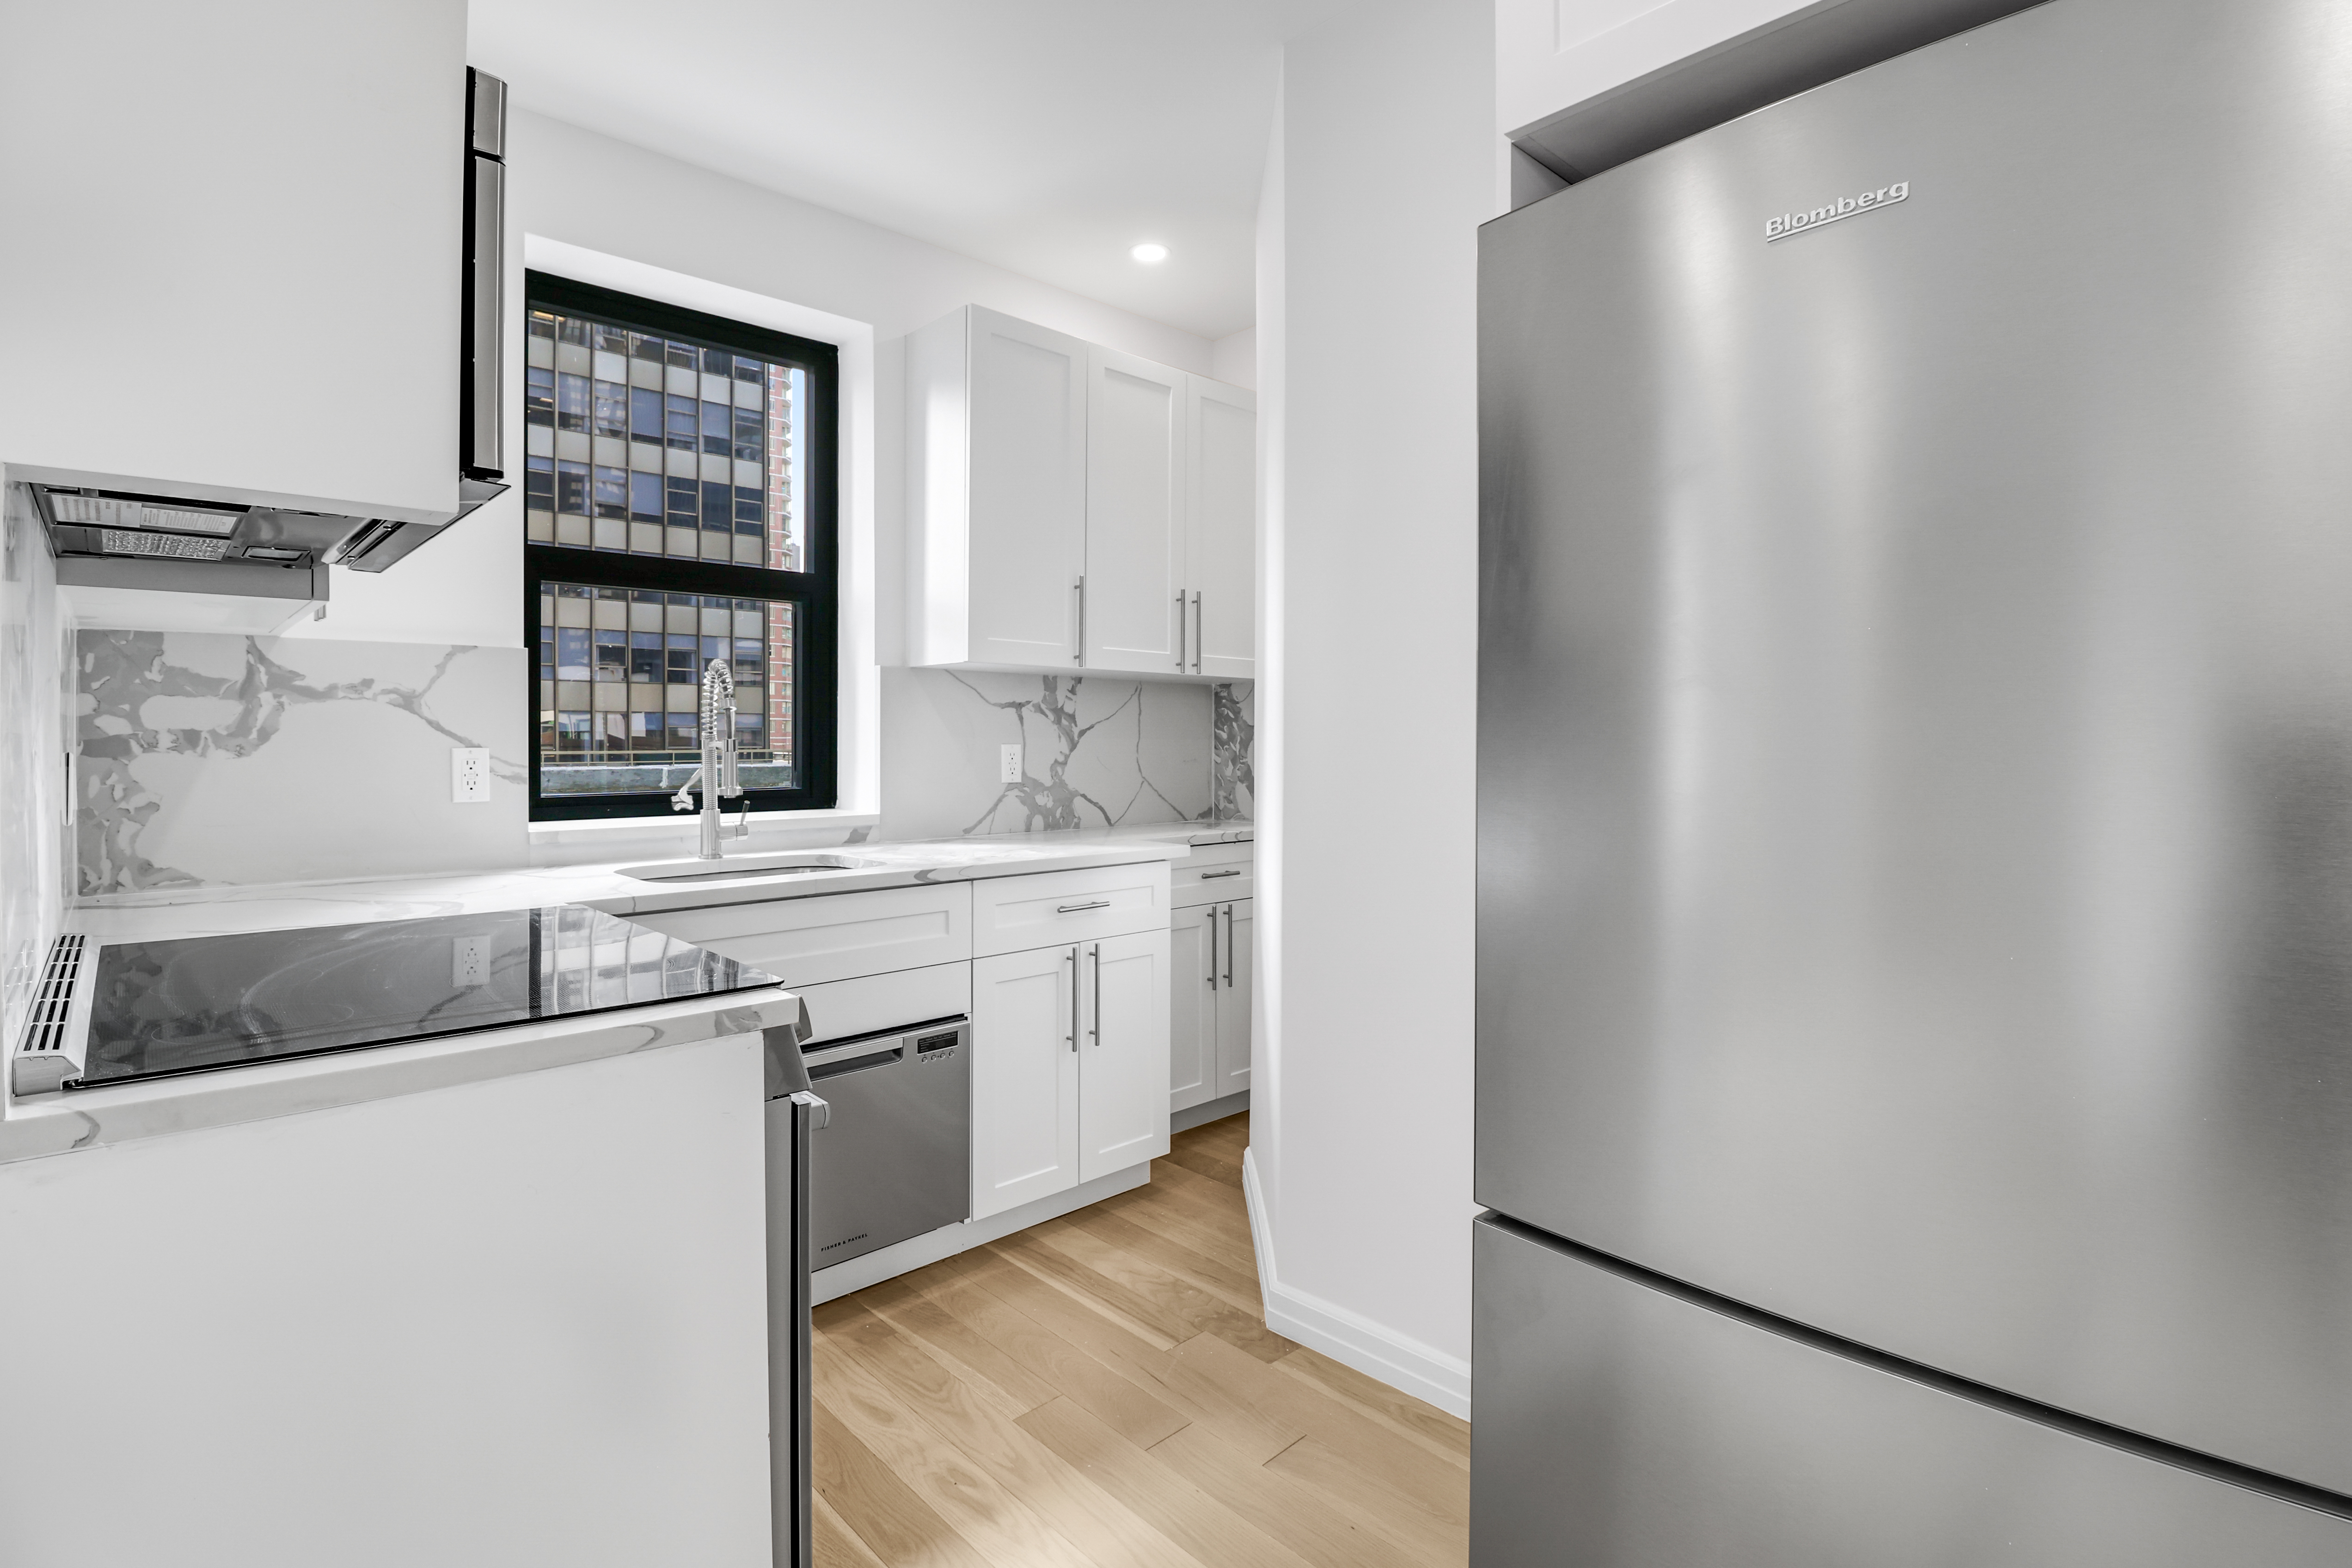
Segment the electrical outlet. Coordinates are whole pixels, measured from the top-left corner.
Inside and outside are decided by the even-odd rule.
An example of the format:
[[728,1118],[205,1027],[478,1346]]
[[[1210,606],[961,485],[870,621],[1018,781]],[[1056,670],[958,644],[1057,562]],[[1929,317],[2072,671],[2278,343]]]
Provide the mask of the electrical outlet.
[[1023,747],[1017,743],[1001,746],[1000,756],[1000,784],[1019,784],[1024,776]]
[[490,798],[489,752],[487,748],[458,747],[452,750],[451,800],[458,804],[487,803]]
[[488,981],[488,958],[484,938],[477,936],[454,938],[452,962],[452,986],[458,990],[484,985]]

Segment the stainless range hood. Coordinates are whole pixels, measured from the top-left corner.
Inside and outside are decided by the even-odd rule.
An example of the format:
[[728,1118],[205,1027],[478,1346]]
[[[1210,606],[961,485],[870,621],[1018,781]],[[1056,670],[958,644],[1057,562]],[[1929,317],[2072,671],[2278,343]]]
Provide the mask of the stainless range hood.
[[503,479],[503,155],[506,89],[503,81],[469,68],[467,97],[467,165],[465,190],[458,506],[447,512],[373,517],[332,510],[313,502],[208,486],[13,468],[9,478],[24,479],[55,548],[59,584],[74,587],[141,589],[324,603],[330,564],[368,573],[383,572],[509,486]]

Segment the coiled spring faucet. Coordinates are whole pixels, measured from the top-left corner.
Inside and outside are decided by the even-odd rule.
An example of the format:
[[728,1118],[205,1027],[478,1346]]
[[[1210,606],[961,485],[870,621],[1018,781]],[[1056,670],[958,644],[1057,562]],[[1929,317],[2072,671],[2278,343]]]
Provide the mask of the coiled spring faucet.
[[[672,797],[673,811],[695,810],[694,791],[700,785],[700,837],[698,858],[715,860],[722,858],[722,811],[719,801],[743,795],[739,777],[734,689],[730,670],[723,659],[710,658],[700,678],[698,719],[701,742],[701,763]],[[748,836],[749,805],[747,801],[737,837]]]

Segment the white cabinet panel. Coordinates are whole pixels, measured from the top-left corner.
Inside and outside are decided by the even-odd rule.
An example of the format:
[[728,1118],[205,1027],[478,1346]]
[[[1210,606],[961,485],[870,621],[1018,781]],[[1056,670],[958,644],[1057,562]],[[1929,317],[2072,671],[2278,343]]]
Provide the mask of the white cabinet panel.
[[976,883],[973,897],[973,951],[979,954],[1016,951],[1050,943],[1066,943],[1167,927],[1171,881],[1168,862],[1157,860],[1135,864],[991,879]]
[[1171,994],[1170,1110],[1181,1110],[1216,1097],[1214,1083],[1220,1074],[1217,1020],[1219,977],[1213,963],[1213,925],[1219,916],[1216,905],[1178,909],[1172,918],[1171,932]]
[[1171,864],[1171,902],[1178,907],[1208,903],[1232,902],[1254,897],[1254,843],[1244,842],[1237,844],[1197,846],[1187,858]]
[[1254,393],[1197,376],[1186,377],[1184,577],[1194,598],[1190,639],[1191,667],[1194,673],[1222,679],[1255,679],[1255,483],[1256,413]]
[[910,541],[909,658],[918,665],[976,664],[1066,670],[1077,665],[1078,578],[1085,567],[1087,344],[1080,340],[973,306],[913,334],[908,349],[907,401]]
[[983,1218],[1066,1189],[1080,1182],[1080,1075],[1077,947],[1053,947],[981,959],[972,965],[972,1217]]
[[1086,664],[1088,668],[1160,674],[1177,674],[1186,668],[1178,647],[1181,627],[1184,431],[1186,374],[1097,346],[1090,351],[1087,390],[1085,628]]
[[6,9],[7,89],[0,97],[0,146],[9,150],[9,208],[25,221],[0,262],[0,335],[9,357],[0,403],[8,462],[110,479],[136,490],[194,484],[264,493],[369,516],[431,516],[457,505],[467,16],[463,0],[351,0],[331,9],[279,0],[216,6],[150,4],[14,5]]
[[1169,1152],[1170,1121],[1164,1074],[1169,1058],[1171,932],[1164,929],[1085,944],[1081,1005],[1085,1026],[1081,1051],[1079,1125],[1082,1142],[1078,1178],[1087,1181]]
[[389,1568],[495,1563],[763,1564],[771,1562],[767,1244],[760,1040],[743,1036],[0,1166],[11,1331],[0,1344],[11,1444],[1,1495],[0,1560],[14,1568],[68,1564]]
[[967,959],[971,953],[971,895],[969,884],[948,884],[749,902],[698,910],[631,914],[633,921],[773,973],[787,984],[799,986]]
[[1219,1099],[1248,1090],[1251,1087],[1252,1037],[1251,1003],[1254,973],[1254,901],[1242,900],[1223,906],[1220,916],[1218,986],[1216,992],[1216,1076],[1213,1093],[1205,1098]]
[[968,1014],[971,1006],[971,964],[953,963],[793,988],[807,1011],[812,1032],[807,1044],[813,1047],[855,1036]]

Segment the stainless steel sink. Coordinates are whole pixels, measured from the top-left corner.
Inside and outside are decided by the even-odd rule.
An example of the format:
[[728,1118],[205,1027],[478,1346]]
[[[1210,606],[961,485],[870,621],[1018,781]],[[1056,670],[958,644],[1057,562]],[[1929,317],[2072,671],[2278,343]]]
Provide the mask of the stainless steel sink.
[[621,874],[635,879],[660,882],[788,877],[860,869],[871,867],[877,862],[828,853],[799,852],[748,856],[718,861],[696,860],[665,862],[621,868]]

